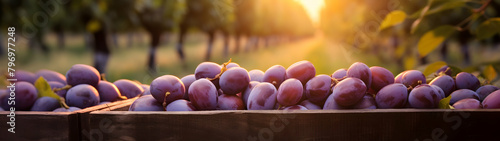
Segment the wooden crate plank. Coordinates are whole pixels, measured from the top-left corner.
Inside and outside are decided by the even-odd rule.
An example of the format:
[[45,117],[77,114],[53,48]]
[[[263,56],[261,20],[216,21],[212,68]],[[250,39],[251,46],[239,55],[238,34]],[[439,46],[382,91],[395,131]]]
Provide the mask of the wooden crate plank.
[[268,110],[264,111],[207,111],[185,112],[140,112],[118,111],[98,111],[90,113],[90,127],[95,133],[93,139],[111,140],[116,139],[155,140],[390,140],[421,140],[430,139],[463,140],[490,140],[498,138],[495,130],[489,130],[500,126],[500,110],[449,110],[433,109],[429,110],[409,109],[377,109],[375,110],[339,110],[287,111]]
[[[1,111],[0,114],[4,117],[0,117],[0,123],[2,123],[0,134],[0,141],[9,140],[77,140],[82,140],[82,129],[89,129],[87,122],[85,122],[90,112],[108,108],[128,102],[126,100],[114,102],[106,105],[99,105],[95,106],[72,112],[48,112],[26,111],[16,111],[15,113],[16,125],[15,134],[6,131],[8,126],[6,122],[10,119],[5,116],[9,114],[9,111]],[[129,99],[132,101],[134,99]]]
[[[0,140],[40,140],[79,140],[78,118],[76,113],[66,112],[61,113],[47,112],[36,112],[20,111],[16,113],[15,120],[15,129],[16,133],[14,134],[7,131],[7,125],[6,123],[9,119],[5,117],[0,118],[0,122],[6,126],[2,126],[2,130],[0,133]],[[0,112],[0,115],[4,115],[9,114],[9,112]]]
[[91,107],[78,111],[79,125],[79,131],[80,135],[79,140],[85,140],[89,139],[91,132],[89,124],[90,123],[89,116],[90,112],[94,111],[103,110],[112,110],[116,108],[123,107],[127,107],[138,97],[115,102],[108,104],[103,105],[99,105],[92,107]]

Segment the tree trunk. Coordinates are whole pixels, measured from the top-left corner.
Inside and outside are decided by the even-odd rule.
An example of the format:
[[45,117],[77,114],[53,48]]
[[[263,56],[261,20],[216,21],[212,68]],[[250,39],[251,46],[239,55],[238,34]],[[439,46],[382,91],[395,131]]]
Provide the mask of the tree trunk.
[[398,71],[404,70],[404,68],[403,57],[399,56],[399,58],[396,54],[396,51],[398,48],[400,44],[398,36],[394,35],[392,37],[391,44],[393,48],[393,55],[395,59],[396,57],[396,62],[398,65],[400,70]]
[[256,37],[255,36],[251,36],[250,38],[249,36],[246,42],[245,48],[245,52],[249,52],[252,47],[253,49],[256,45],[255,41],[256,39]]
[[492,44],[493,48],[499,48],[500,46],[500,35],[498,34],[497,34],[493,36],[493,43]]
[[49,48],[45,43],[43,38],[44,34],[42,32],[41,30],[40,33],[39,31],[35,37],[35,40],[36,42],[44,53],[44,54],[48,54],[49,52]]
[[428,58],[427,56],[423,56],[425,57],[421,57],[420,60],[420,64],[422,64],[423,65],[428,63],[427,57]]
[[158,47],[160,42],[161,34],[160,32],[150,32],[151,41],[149,54],[148,61],[148,69],[150,73],[156,74],[156,57],[155,53],[157,48]]
[[442,43],[442,47],[440,51],[441,57],[442,60],[444,61],[448,60],[447,59],[448,54],[447,56],[448,52],[447,54],[448,46],[448,42],[446,41]]
[[468,49],[469,48],[467,43],[461,43],[460,45],[462,53],[463,53],[464,61],[465,64],[468,65],[469,65],[471,61],[470,60],[470,53]]
[[223,42],[224,42],[223,44],[224,48],[223,53],[225,58],[227,58],[229,55],[229,34],[227,33],[223,33]]
[[180,30],[178,34],[178,41],[176,47],[178,55],[183,64],[185,64],[185,58],[183,48],[185,35],[187,31],[187,27],[186,27],[183,25],[181,25]]
[[4,45],[3,40],[4,39],[2,34],[0,34],[0,40],[1,38],[0,43],[0,56],[3,56],[4,54],[4,50],[5,52],[3,45]]
[[127,41],[128,39],[127,46],[128,48],[132,48],[134,41],[133,42],[134,38],[134,33],[133,32],[129,32],[127,35],[127,39],[128,37]]
[[63,31],[59,31],[55,34],[57,34],[57,38],[58,46],[59,49],[64,49],[65,47],[65,36]]
[[265,48],[268,48],[269,46],[269,40],[270,36],[268,36],[264,38],[264,44]]
[[113,32],[111,36],[112,40],[112,41],[114,48],[119,48],[118,41],[118,36],[116,32]]
[[469,38],[472,36],[469,32],[460,32],[459,35],[458,40],[460,44],[460,48],[464,58],[464,63],[467,65],[471,64],[470,63],[470,53],[468,49],[469,48],[468,45]]
[[159,42],[163,45],[168,45],[168,44],[170,40],[170,35],[168,34],[163,34],[161,37],[162,40]]
[[212,47],[213,49],[213,44],[215,36],[215,33],[213,31],[209,31],[208,33],[207,31],[208,37],[208,42],[207,49],[205,57],[205,61],[209,61],[211,57]]
[[240,41],[241,35],[239,34],[235,34],[235,48],[234,53],[238,53],[239,51],[240,45]]
[[109,47],[107,41],[107,34],[105,30],[106,29],[101,28],[101,29],[93,33],[92,33],[94,41],[94,54],[95,52],[94,59],[94,66],[101,74],[106,73],[106,68],[108,60],[110,53]]
[[253,46],[256,51],[259,47],[260,39],[259,37],[255,37],[254,44]]
[[84,43],[86,48],[89,49],[93,48],[94,44],[93,46],[94,43],[92,37],[93,35],[91,33],[85,32],[84,35]]

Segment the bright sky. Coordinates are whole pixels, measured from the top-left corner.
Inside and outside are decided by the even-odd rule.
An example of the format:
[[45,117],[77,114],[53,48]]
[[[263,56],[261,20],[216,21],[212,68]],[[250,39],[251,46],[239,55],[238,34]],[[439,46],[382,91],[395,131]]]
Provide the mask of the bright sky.
[[313,22],[317,24],[319,21],[320,15],[320,11],[321,9],[324,5],[324,1],[322,0],[295,0],[297,1],[303,5],[304,5],[305,8],[307,12],[311,18]]

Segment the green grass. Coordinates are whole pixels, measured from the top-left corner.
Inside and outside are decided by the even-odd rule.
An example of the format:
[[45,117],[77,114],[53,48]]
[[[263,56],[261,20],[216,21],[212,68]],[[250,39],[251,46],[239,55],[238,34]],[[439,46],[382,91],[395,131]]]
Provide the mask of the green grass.
[[[322,35],[319,34],[312,38],[265,47],[261,46],[248,52],[241,52],[237,54],[231,54],[226,59],[222,54],[222,44],[221,40],[216,40],[212,54],[212,61],[221,64],[232,58],[232,61],[237,63],[248,70],[259,69],[263,71],[272,66],[278,64],[286,68],[297,61],[308,60],[312,62],[316,68],[317,74],[330,74],[340,68],[347,68],[353,63],[358,61],[363,62],[370,66],[380,66],[388,68],[397,76],[399,66],[393,61],[383,61],[376,56],[352,50],[335,42],[326,40]],[[45,56],[39,49],[29,50],[27,46],[27,41],[18,41],[17,46],[16,59],[16,69],[21,69],[33,72],[42,69],[48,69],[57,71],[63,74],[74,64],[87,64],[92,65],[93,57],[92,51],[84,46],[82,36],[74,35],[68,36],[67,41],[67,47],[63,50],[58,50],[55,46],[55,36],[49,34],[46,38],[48,43],[52,51]],[[149,84],[156,76],[151,76],[147,71],[146,65],[149,37],[144,34],[139,34],[142,36],[142,42],[136,42],[131,48],[127,47],[126,35],[119,35],[119,48],[112,47],[112,53],[108,63],[106,78],[110,81],[114,81],[120,79],[128,79],[137,80],[143,83]],[[205,56],[206,46],[206,37],[201,34],[189,34],[186,42],[185,51],[187,68],[183,69],[175,49],[175,45],[176,37],[172,36],[169,38],[170,43],[161,45],[157,52],[158,75],[172,74],[181,77],[193,73],[197,65],[202,62]],[[488,55],[495,54],[499,54],[499,50],[483,52],[479,50],[473,50],[473,63],[477,63],[483,60],[489,60],[500,59],[499,57],[486,57],[480,56],[486,53]],[[457,46],[450,49],[450,60],[458,60],[462,57],[452,52],[458,52]],[[437,58],[435,54],[431,54],[429,61],[432,62]],[[0,63],[5,66],[7,59],[1,59]],[[460,63],[460,61],[451,61],[454,63]],[[1,70],[6,72],[6,66]],[[234,52],[232,47],[230,53]],[[231,45],[235,44],[231,40]]]

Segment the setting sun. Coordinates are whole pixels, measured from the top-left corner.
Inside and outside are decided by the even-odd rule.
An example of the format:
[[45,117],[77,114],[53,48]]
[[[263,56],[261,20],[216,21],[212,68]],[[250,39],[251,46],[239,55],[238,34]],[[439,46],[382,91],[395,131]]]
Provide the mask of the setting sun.
[[315,24],[317,24],[319,21],[320,15],[320,11],[321,9],[324,5],[324,1],[322,0],[295,0],[302,4],[310,17]]

